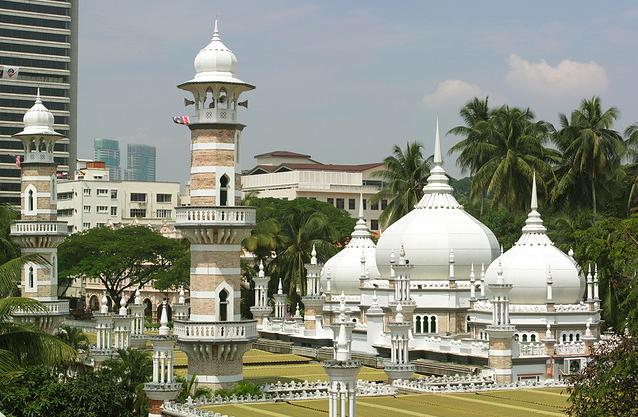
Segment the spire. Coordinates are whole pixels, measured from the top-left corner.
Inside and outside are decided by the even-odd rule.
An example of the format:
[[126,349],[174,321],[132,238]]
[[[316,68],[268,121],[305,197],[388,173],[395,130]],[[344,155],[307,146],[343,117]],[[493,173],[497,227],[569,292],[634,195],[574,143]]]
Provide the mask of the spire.
[[180,286],[179,296],[178,303],[182,305],[185,304],[185,294],[183,286]]
[[126,305],[127,303],[127,299],[123,294],[120,300],[120,304],[119,315],[122,316],[127,316],[128,313]]
[[169,329],[168,326],[167,300],[165,298],[163,301],[160,322],[159,335],[162,336],[168,336]]
[[[258,276],[260,278],[264,278],[265,276],[263,261],[264,260],[260,260]],[[313,248],[314,250],[314,246],[313,244]]]
[[485,277],[485,268],[484,263],[481,264],[480,283],[480,295],[481,299],[484,299],[485,297],[485,281],[484,283]]
[[277,293],[281,295],[282,293],[283,295],[283,288],[282,284],[281,277],[279,278],[278,287],[278,291]]
[[363,193],[361,189],[360,191],[359,208],[358,217],[359,219],[363,219],[364,218],[363,205]]
[[[371,234],[368,228],[366,221],[364,217],[363,208],[363,194],[361,190],[360,193],[358,219],[355,225],[353,233],[351,234],[352,238],[365,238],[370,239]],[[358,243],[355,239],[351,240],[353,245]]]
[[142,303],[142,299],[141,295],[140,288],[138,287],[135,292],[135,296],[134,303],[137,305],[141,305]]
[[537,187],[536,182],[535,171],[534,170],[533,177],[532,187],[531,202],[531,206],[530,204],[531,210],[533,210],[534,211],[538,209],[537,194]]
[[104,314],[108,313],[108,299],[106,293],[106,289],[103,293],[102,299],[101,300],[100,313]]
[[499,257],[498,261],[497,274],[496,284],[504,284],[503,269],[501,260]]
[[40,92],[40,88],[38,86],[37,90],[35,103],[39,104],[43,104],[42,103]]
[[211,40],[213,41],[217,40],[218,41],[222,40],[221,39],[218,28],[218,20],[216,16],[214,23],[214,28],[213,35]]
[[553,282],[551,271],[551,267],[549,263],[547,266],[547,278],[546,282],[547,286],[546,303],[553,303],[553,292],[552,288]]
[[437,115],[436,122],[436,126],[435,139],[433,159],[435,166],[442,166],[443,164],[440,141],[439,122],[438,117]]
[[[316,265],[317,263],[317,258],[316,256],[317,254],[314,242],[313,244],[311,254],[311,262],[309,262],[313,265]],[[261,267],[262,269],[264,268],[262,267]]]

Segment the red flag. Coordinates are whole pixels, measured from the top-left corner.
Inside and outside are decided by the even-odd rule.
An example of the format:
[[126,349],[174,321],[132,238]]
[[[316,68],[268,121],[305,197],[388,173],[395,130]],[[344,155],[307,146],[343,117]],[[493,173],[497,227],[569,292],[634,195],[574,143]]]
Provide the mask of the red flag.
[[190,123],[190,117],[188,116],[180,116],[176,117],[173,117],[173,121],[178,124],[189,125]]
[[17,169],[20,169],[21,167],[21,157],[18,155],[16,155],[15,164]]

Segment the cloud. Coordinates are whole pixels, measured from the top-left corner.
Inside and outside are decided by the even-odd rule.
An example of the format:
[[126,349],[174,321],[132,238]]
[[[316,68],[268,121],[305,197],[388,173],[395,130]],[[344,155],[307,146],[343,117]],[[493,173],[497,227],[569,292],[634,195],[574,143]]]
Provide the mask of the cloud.
[[472,97],[485,95],[480,86],[462,80],[452,79],[448,79],[439,83],[435,91],[425,96],[423,100],[429,107],[457,106],[463,104],[471,99]]
[[605,68],[593,61],[587,62],[581,62],[564,59],[556,66],[552,66],[544,60],[537,62],[530,62],[513,53],[509,59],[509,70],[505,77],[506,83],[511,87],[532,95],[564,98],[581,97],[596,94],[600,94],[606,90],[608,85],[608,77]]

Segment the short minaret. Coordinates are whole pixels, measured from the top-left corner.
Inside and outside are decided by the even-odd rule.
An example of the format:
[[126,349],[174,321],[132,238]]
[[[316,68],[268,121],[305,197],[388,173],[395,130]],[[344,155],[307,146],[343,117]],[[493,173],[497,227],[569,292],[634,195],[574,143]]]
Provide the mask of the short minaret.
[[144,321],[144,307],[141,295],[140,289],[136,288],[133,304],[129,304],[130,314],[132,318],[132,323],[130,339],[130,343],[132,347],[141,348],[145,346],[146,342],[146,337],[144,333],[145,324]]
[[485,267],[483,263],[481,264],[480,283],[480,295],[479,299],[483,301],[487,299],[485,291]]
[[455,274],[455,270],[454,263],[455,265],[454,254],[454,250],[450,248],[449,255],[449,275],[448,280],[449,288],[453,289],[457,287],[456,283]]
[[164,401],[168,401],[176,399],[181,389],[181,383],[174,383],[174,350],[175,340],[174,336],[170,335],[170,330],[168,326],[168,317],[166,301],[165,299],[161,314],[159,334],[151,337],[153,348],[153,381],[149,383],[144,383],[144,390],[149,400],[149,417],[161,417],[162,413],[162,405]]
[[189,313],[190,305],[186,301],[184,286],[180,286],[178,301],[177,303],[173,305],[173,316],[175,320],[189,320]]
[[231,50],[222,42],[216,21],[211,41],[197,55],[194,61],[196,73],[194,78],[177,86],[182,90],[192,95],[193,109],[191,116],[175,117],[175,121],[187,126],[191,133],[190,154],[190,205],[177,207],[175,226],[190,243],[191,262],[190,275],[190,316],[188,320],[174,320],[174,330],[181,348],[188,355],[188,375],[197,375],[197,384],[211,388],[230,387],[242,379],[242,358],[257,337],[256,321],[241,319],[241,269],[240,265],[241,243],[255,225],[255,208],[240,206],[240,177],[238,168],[240,135],[244,127],[238,115],[239,109],[246,102],[240,102],[240,94],[255,88],[236,76],[237,59]]
[[408,322],[412,322],[413,314],[416,307],[416,302],[412,299],[410,291],[410,271],[412,267],[406,257],[405,249],[402,244],[399,254],[399,260],[391,267],[390,288],[394,288],[394,299],[388,304],[396,316],[396,309],[399,303],[401,304],[404,318]]
[[101,299],[100,311],[93,314],[96,321],[96,345],[91,348],[91,356],[94,362],[94,365],[97,369],[104,360],[108,359],[115,353],[112,342],[113,326],[114,319],[108,308],[108,299],[105,290]]
[[322,265],[318,263],[315,245],[313,244],[310,263],[304,265],[307,271],[306,284],[306,296],[302,297],[302,301],[304,305],[304,331],[306,335],[311,336],[316,335],[322,330],[323,324],[323,315],[324,297],[321,293],[320,288],[320,281]]
[[268,288],[270,277],[265,275],[263,261],[260,261],[258,275],[254,279],[254,304],[250,309],[254,319],[256,319],[258,328],[262,328],[263,326],[267,325],[268,319],[273,310],[269,303],[268,292]]
[[594,311],[594,304],[595,304],[593,291],[594,293],[594,284],[592,272],[591,268],[591,264],[589,264],[588,267],[588,272],[586,277],[587,293],[586,303],[587,303],[589,307],[589,311]]
[[389,363],[386,363],[384,370],[388,376],[388,382],[391,383],[396,380],[409,380],[415,370],[415,366],[409,363],[409,351],[408,347],[411,322],[405,322],[402,312],[402,306],[400,302],[396,308],[395,320],[387,324],[390,331],[391,347],[391,358]]
[[372,303],[365,313],[366,317],[366,330],[367,342],[369,346],[373,346],[382,343],[385,323],[384,324],[385,313],[378,303],[376,288],[373,291]]
[[477,299],[476,298],[476,282],[474,269],[474,265],[472,262],[471,266],[470,275],[470,300],[469,298],[470,305],[470,309],[473,309],[475,303]]
[[593,281],[593,285],[594,307],[596,311],[598,311],[600,307],[599,289],[599,285],[598,272],[597,263],[595,263],[595,269]]
[[63,139],[62,135],[53,130],[55,116],[43,105],[38,88],[34,105],[23,116],[24,129],[12,136],[22,141],[25,160],[19,164],[21,171],[21,218],[11,225],[11,236],[21,249],[21,254],[41,257],[25,264],[21,272],[20,288],[22,296],[38,300],[46,309],[42,311],[13,310],[12,314],[14,320],[34,323],[43,330],[51,333],[55,331],[69,310],[68,301],[58,299],[58,276],[57,247],[68,234],[67,222],[57,220],[57,193],[56,178],[57,164],[54,159],[54,149],[57,141]]
[[547,285],[546,303],[547,311],[551,313],[555,311],[555,305],[553,297],[553,281],[551,272],[551,268],[548,264],[547,268],[547,272],[546,287]]
[[345,300],[345,296],[342,294],[340,302],[340,314],[335,322],[332,326],[334,334],[335,346],[333,360],[328,360],[323,363],[324,367],[329,377],[329,417],[356,417],[356,394],[357,376],[360,370],[361,362],[351,359],[351,337],[353,325],[346,313]]
[[495,373],[495,378],[497,383],[508,383],[512,382],[512,337],[515,331],[515,327],[509,323],[509,300],[508,295],[512,288],[512,284],[506,284],[504,280],[502,264],[499,258],[498,262],[497,281],[493,284],[489,284],[489,288],[492,295],[492,303],[493,315],[492,324],[486,327],[489,337],[488,365]]
[[283,287],[282,283],[281,278],[279,278],[278,287],[277,293],[273,295],[274,299],[275,308],[274,319],[281,321],[285,320],[288,316],[288,312],[287,295],[283,291]]
[[544,337],[540,340],[543,342],[545,351],[545,356],[547,356],[546,362],[545,379],[554,379],[554,360],[555,348],[556,340],[553,333],[551,329],[551,324],[548,322],[546,325],[546,331]]
[[133,317],[129,316],[127,306],[126,308],[127,298],[123,295],[121,296],[119,314],[113,317],[114,349],[127,349],[130,345],[130,338],[133,321]]

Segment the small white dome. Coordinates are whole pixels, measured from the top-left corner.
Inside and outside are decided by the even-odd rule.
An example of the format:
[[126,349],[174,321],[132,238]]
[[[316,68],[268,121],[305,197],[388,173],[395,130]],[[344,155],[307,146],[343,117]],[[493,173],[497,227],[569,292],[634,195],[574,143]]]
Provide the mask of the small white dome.
[[442,165],[438,121],[435,140],[434,164],[427,184],[424,188],[424,196],[412,211],[387,228],[381,235],[377,245],[376,260],[380,273],[386,278],[390,273],[390,258],[392,251],[397,251],[403,245],[408,253],[410,263],[413,267],[411,274],[412,280],[443,280],[448,278],[450,252],[454,251],[455,261],[455,276],[457,280],[468,280],[471,266],[489,265],[499,253],[498,241],[491,230],[465,211],[452,194],[452,188],[448,183],[448,179]]
[[237,60],[234,54],[221,40],[218,29],[217,21],[215,21],[215,26],[211,42],[198,53],[194,61],[194,65],[196,73],[193,81],[221,81],[236,82],[240,80],[235,79],[235,73]]
[[515,304],[545,304],[547,299],[547,283],[548,273],[551,274],[553,302],[557,304],[572,304],[579,303],[583,297],[585,286],[585,282],[574,260],[555,246],[546,234],[546,229],[537,210],[536,183],[534,178],[533,185],[531,211],[522,230],[523,234],[511,249],[504,253],[487,268],[485,275],[486,288],[489,295],[489,284],[494,284],[497,280],[499,261],[502,265],[503,277],[505,284],[512,284],[512,288],[509,293],[510,303]]
[[[321,273],[322,287],[326,290],[326,285],[327,275],[330,274],[331,290],[332,294],[344,292],[349,295],[359,295],[359,281],[362,274],[362,260],[364,260],[365,270],[366,276],[370,279],[376,279],[380,278],[380,274],[376,264],[375,253],[376,247],[371,238],[371,235],[361,212],[358,220],[353,231],[351,240],[344,248],[325,263]],[[360,207],[364,206],[361,201]]]
[[24,126],[24,130],[20,134],[36,134],[49,135],[51,134],[58,135],[53,129],[54,121],[54,115],[43,105],[40,96],[39,88],[36,97],[35,103],[25,114],[23,118]]

